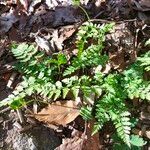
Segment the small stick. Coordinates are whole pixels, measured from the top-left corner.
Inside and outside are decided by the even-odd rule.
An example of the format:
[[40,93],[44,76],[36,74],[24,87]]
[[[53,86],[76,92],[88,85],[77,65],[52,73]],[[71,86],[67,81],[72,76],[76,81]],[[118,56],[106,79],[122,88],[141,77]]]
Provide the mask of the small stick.
[[[109,23],[113,22],[120,23],[129,22],[133,22],[137,20],[138,19],[131,19],[120,21],[107,20],[101,19],[92,19],[88,21],[92,22],[96,22]],[[86,22],[87,22],[87,21],[86,20]],[[84,23],[85,23],[85,22],[84,21]]]
[[19,119],[21,123],[24,123],[25,121],[23,117],[22,113],[20,109],[17,109],[17,114]]
[[33,110],[34,114],[37,114],[38,106],[36,101],[34,101],[33,106]]
[[14,81],[16,76],[17,76],[17,73],[15,72],[13,72],[12,75],[11,75],[9,80],[7,84],[7,88],[8,88],[12,89],[12,85]]

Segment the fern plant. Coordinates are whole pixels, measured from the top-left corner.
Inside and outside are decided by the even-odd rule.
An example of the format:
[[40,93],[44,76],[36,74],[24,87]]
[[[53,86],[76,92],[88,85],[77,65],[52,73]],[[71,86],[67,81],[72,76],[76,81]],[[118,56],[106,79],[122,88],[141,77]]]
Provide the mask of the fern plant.
[[[64,76],[69,75],[82,68],[83,69],[100,65],[104,66],[108,60],[108,56],[105,54],[102,55],[102,49],[104,48],[103,43],[105,40],[105,34],[112,29],[113,25],[113,22],[112,24],[102,25],[103,26],[96,25],[90,22],[87,22],[80,28],[78,33],[77,36],[77,41],[76,43],[78,51],[77,57],[73,59],[73,60],[70,66],[65,70],[64,75]],[[89,42],[91,42],[91,44],[89,47]],[[90,41],[91,40],[93,41]]]
[[[116,74],[110,74],[104,79],[104,83],[102,86],[104,93],[105,93],[102,99],[100,99],[96,105],[96,111],[95,118],[97,118],[99,127],[100,128],[102,128],[103,124],[106,122],[111,120],[114,124],[116,128],[117,132],[119,136],[126,144],[130,145],[129,141],[130,127],[131,123],[130,122],[130,117],[129,119],[130,114],[128,111],[124,102],[126,95],[122,94],[124,92],[122,88],[121,82],[119,81],[120,79],[120,75]],[[96,130],[93,132],[97,132],[98,127],[95,127]]]
[[[23,43],[19,45],[13,45],[12,47],[12,51],[13,55],[20,61],[13,67],[23,74],[23,81],[16,88],[9,97],[0,103],[0,106],[7,104],[11,104],[14,100],[15,101],[26,98],[26,96],[30,96],[33,94],[38,94],[45,98],[49,98],[49,99],[53,96],[54,96],[54,100],[61,96],[61,95],[60,91],[58,95],[58,89],[61,87],[58,87],[57,80],[56,76],[59,76],[61,68],[61,65],[66,64],[67,60],[65,55],[61,53],[57,54],[57,56],[56,57],[54,53],[53,59],[51,56],[51,58],[47,56],[42,52],[39,52],[33,45],[29,45],[25,43]],[[51,89],[54,93],[52,95]]]
[[150,100],[150,82],[144,79],[144,71],[149,65],[149,61],[144,61],[149,59],[149,53],[147,53],[121,73],[113,71],[109,74],[104,74],[99,68],[104,68],[109,59],[104,50],[105,34],[111,30],[114,24],[98,25],[88,22],[80,27],[77,34],[76,47],[78,51],[77,55],[72,59],[67,60],[67,57],[61,52],[48,56],[45,53],[41,52],[32,45],[24,43],[12,46],[12,52],[18,61],[14,68],[23,74],[22,82],[20,83],[8,98],[0,102],[0,106],[8,104],[15,109],[32,100],[27,99],[34,99],[34,95],[38,95],[48,102],[59,99],[66,99],[70,92],[74,97],[74,99],[80,98],[83,102],[83,106],[81,109],[81,115],[87,120],[95,118],[96,122],[93,130],[93,134],[100,130],[106,122],[110,121],[114,124],[118,137],[130,147],[131,143],[130,131],[131,129],[130,117],[131,115],[125,103],[126,99],[132,99],[137,98],[145,100],[145,99]]

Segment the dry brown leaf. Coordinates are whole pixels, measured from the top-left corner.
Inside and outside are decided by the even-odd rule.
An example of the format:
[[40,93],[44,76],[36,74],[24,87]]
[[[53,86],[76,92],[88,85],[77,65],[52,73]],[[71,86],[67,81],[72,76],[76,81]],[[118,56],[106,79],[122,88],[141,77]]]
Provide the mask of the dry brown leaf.
[[61,145],[54,150],[82,150],[84,139],[79,137],[73,137],[75,138],[70,139],[72,138],[63,139],[63,141]]
[[79,114],[79,109],[77,107],[76,103],[74,101],[71,100],[67,101],[58,101],[48,105],[49,106],[43,109],[37,114],[35,114],[35,118],[40,121],[47,123],[49,126],[49,124],[60,125],[65,125],[73,121]]
[[87,127],[86,132],[87,133],[83,133],[81,136],[79,133],[79,135],[72,138],[68,138],[64,139],[63,140],[61,145],[54,150],[99,150],[100,148],[99,134],[98,133],[92,136],[91,133],[92,135],[92,130],[94,123],[94,121],[92,121],[88,123],[86,129]]
[[60,37],[62,40],[63,41],[64,41],[72,36],[75,32],[79,25],[68,25],[63,27],[62,26],[59,30],[59,33]]

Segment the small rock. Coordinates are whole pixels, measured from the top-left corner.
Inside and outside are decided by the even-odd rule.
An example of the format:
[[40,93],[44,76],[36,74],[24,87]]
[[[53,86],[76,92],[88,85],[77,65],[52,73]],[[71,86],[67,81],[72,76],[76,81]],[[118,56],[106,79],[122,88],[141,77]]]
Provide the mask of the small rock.
[[32,130],[28,130],[27,132],[22,133],[18,132],[18,129],[14,128],[13,128],[7,132],[7,139],[5,141],[8,147],[9,144],[14,150],[53,150],[61,144],[61,140],[57,137],[53,131],[48,128],[43,127],[39,126],[39,127],[32,128]]

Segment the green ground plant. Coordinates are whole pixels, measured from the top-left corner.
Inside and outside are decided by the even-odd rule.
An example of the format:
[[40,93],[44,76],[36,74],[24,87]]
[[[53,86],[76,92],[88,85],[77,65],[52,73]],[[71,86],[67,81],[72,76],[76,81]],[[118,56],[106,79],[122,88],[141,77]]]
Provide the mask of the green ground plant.
[[150,66],[149,61],[144,61],[150,59],[149,52],[137,59],[138,60],[121,73],[112,70],[109,74],[104,74],[100,68],[104,68],[108,62],[109,58],[103,49],[104,47],[105,35],[113,29],[114,23],[108,24],[97,25],[90,22],[87,22],[81,26],[77,34],[76,47],[78,51],[77,55],[68,60],[66,56],[61,52],[48,56],[43,52],[41,52],[32,45],[25,43],[12,45],[11,51],[18,61],[18,63],[13,67],[23,75],[21,83],[16,88],[8,98],[0,102],[0,106],[8,104],[14,109],[16,109],[32,101],[35,95],[37,95],[46,101],[51,102],[60,99],[66,99],[68,94],[71,92],[75,100],[79,97],[84,103],[81,109],[81,115],[87,121],[93,118],[96,120],[95,125],[93,130],[93,134],[100,130],[106,122],[112,122],[115,126],[118,137],[129,147],[134,144],[130,140],[134,138],[130,136],[131,125],[130,118],[131,114],[126,104],[126,100],[137,98],[141,100],[150,100],[150,82],[144,79],[144,70],[149,71]]

